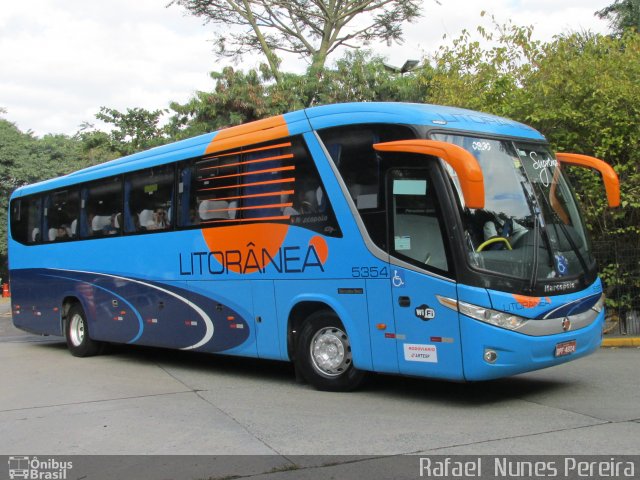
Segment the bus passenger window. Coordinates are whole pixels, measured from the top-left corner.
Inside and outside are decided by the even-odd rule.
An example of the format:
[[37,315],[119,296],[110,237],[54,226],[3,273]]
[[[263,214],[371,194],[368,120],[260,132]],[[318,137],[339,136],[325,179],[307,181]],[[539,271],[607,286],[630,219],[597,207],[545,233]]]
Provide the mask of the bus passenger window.
[[67,240],[77,238],[77,227],[80,214],[80,195],[78,190],[64,190],[54,192],[45,198],[45,223],[44,227],[46,232],[43,239],[46,242],[53,242]]
[[286,217],[290,224],[300,226],[325,235],[338,237],[342,235],[332,207],[314,161],[301,139],[296,137],[292,143],[292,150],[295,169],[295,175],[292,193],[283,198],[282,214]]
[[125,214],[125,231],[129,233],[136,232],[145,232],[171,229],[171,217],[173,200],[174,180],[174,167],[170,165],[147,169],[127,176],[125,182],[125,205],[129,207]]
[[85,206],[81,216],[81,238],[117,235],[122,231],[122,186],[121,177],[113,177],[105,181],[96,182],[89,185],[82,195],[83,202]]
[[183,227],[195,226],[208,227],[246,223],[266,222],[296,225],[330,236],[341,236],[340,230],[316,167],[301,137],[291,137],[264,144],[247,146],[228,152],[222,152],[206,156],[194,163],[192,167],[186,165],[179,170],[178,197],[179,224]]
[[40,243],[42,239],[41,232],[41,198],[37,197],[28,197],[17,199],[12,201],[11,206],[11,234],[14,240],[24,244],[33,244]]
[[[238,204],[240,199],[238,185],[241,180],[241,175],[239,174],[240,156],[237,151],[226,154],[220,154],[205,157],[201,160],[195,163],[191,170],[183,169],[181,173],[180,185],[182,189],[180,196],[180,221],[182,226],[197,225],[213,226],[217,223],[231,223],[236,217]],[[189,204],[185,203],[188,198]]]

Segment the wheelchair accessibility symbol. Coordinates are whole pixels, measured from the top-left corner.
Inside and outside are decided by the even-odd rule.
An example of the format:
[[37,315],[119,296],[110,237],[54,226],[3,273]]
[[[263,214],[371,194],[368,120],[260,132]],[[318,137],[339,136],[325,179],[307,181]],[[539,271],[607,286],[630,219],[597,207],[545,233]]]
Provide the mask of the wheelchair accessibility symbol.
[[392,283],[394,287],[398,287],[399,288],[404,287],[405,283],[404,278],[404,276],[402,272],[394,269],[394,273],[392,279]]
[[568,272],[568,268],[569,266],[567,258],[563,255],[559,254],[554,255],[555,259],[556,267],[559,276],[565,276]]

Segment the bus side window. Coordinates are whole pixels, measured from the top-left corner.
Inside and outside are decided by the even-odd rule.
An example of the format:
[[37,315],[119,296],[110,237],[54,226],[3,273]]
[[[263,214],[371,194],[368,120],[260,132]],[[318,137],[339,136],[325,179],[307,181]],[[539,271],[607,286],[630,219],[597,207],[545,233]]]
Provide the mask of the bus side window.
[[[237,152],[223,153],[205,157],[195,163],[189,173],[186,169],[181,170],[181,178],[182,188],[180,213],[182,226],[201,224],[205,226],[212,226],[216,224],[227,224],[236,218],[237,206],[239,198],[238,185],[241,180],[239,173],[240,167],[240,156]],[[188,215],[184,202],[187,195],[189,199],[189,208]],[[184,193],[188,188],[188,194]]]
[[411,128],[398,125],[353,125],[323,129],[319,134],[331,158],[338,169],[340,174],[370,236],[374,243],[383,250],[387,250],[387,233],[386,202],[383,175],[385,167],[382,163],[380,155],[372,148],[374,143],[416,138],[416,134]]
[[40,243],[42,238],[41,231],[41,198],[32,196],[13,200],[11,204],[11,233],[14,240],[24,244],[33,244]]
[[300,137],[294,137],[292,143],[292,151],[295,170],[295,180],[293,186],[293,193],[284,198],[282,210],[283,214],[290,224],[300,226],[328,236],[340,237],[342,234],[329,198],[323,184],[313,158]]
[[283,211],[287,206],[291,206],[291,190],[294,178],[297,174],[290,142],[287,141],[249,151],[243,155],[242,160],[243,180],[241,184],[242,206],[242,219],[269,219],[276,220],[283,215]]
[[45,197],[45,210],[44,223],[43,227],[46,233],[43,237],[43,241],[48,242],[62,241],[77,238],[77,228],[80,211],[80,196],[78,190],[70,189],[54,192]]
[[121,177],[113,177],[106,180],[93,183],[87,186],[85,203],[86,228],[83,233],[88,237],[92,237],[109,236],[119,234],[122,230],[122,184]]
[[449,270],[446,251],[443,239],[441,220],[438,209],[436,196],[429,175],[425,170],[417,169],[395,169],[390,171],[391,180],[393,233],[391,251],[397,257],[408,261],[421,267],[431,267],[445,272]]
[[124,228],[127,233],[166,230],[171,228],[171,218],[173,202],[174,178],[174,169],[172,164],[143,170],[127,176],[125,180],[125,203]]
[[191,167],[185,164],[178,168],[178,221],[180,227],[230,225],[244,223],[267,222],[297,225],[329,236],[341,236],[340,230],[313,159],[307,150],[302,137],[290,137],[263,144],[245,146],[241,149],[209,155],[195,161]]
[[319,134],[328,152],[338,169],[358,210],[363,210],[380,208],[384,204],[380,164],[380,157],[372,147],[375,143],[406,139],[416,138],[415,132],[407,127],[395,125],[357,125],[331,128],[320,131]]

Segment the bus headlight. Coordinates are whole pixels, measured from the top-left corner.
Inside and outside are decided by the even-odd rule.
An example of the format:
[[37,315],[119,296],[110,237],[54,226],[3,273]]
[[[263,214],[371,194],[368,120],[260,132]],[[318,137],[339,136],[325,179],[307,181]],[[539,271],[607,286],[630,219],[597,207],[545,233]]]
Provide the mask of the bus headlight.
[[527,321],[527,319],[512,314],[478,306],[464,302],[437,296],[440,303],[467,316],[486,323],[502,328],[512,330],[516,330],[524,325]]
[[515,315],[486,308],[463,302],[458,302],[459,306],[459,311],[465,315],[483,322],[507,329],[512,330],[516,330],[526,323],[526,319]]

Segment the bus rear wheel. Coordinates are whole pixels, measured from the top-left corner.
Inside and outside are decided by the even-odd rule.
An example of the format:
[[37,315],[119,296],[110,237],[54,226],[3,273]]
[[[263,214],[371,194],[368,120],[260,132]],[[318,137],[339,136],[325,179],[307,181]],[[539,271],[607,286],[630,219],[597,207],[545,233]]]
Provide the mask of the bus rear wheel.
[[73,356],[80,357],[84,357],[93,356],[99,354],[101,350],[101,343],[95,341],[90,338],[86,318],[83,308],[78,304],[71,306],[66,316],[64,332],[67,345],[70,352]]
[[296,350],[296,366],[306,381],[319,390],[330,391],[350,391],[355,389],[361,384],[365,377],[365,372],[358,370],[353,366],[351,347],[346,330],[335,313],[331,311],[319,311],[309,316],[301,329]]

